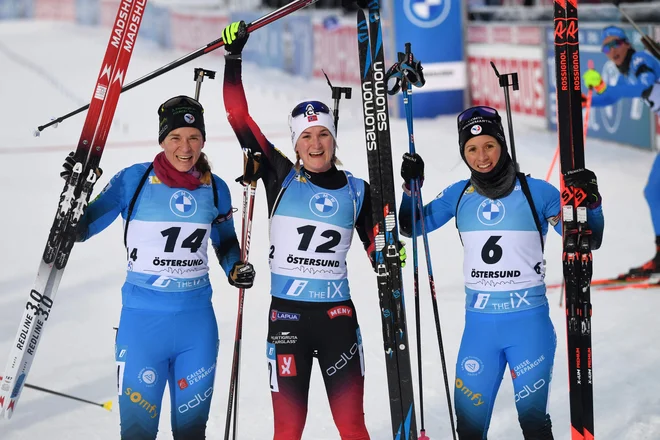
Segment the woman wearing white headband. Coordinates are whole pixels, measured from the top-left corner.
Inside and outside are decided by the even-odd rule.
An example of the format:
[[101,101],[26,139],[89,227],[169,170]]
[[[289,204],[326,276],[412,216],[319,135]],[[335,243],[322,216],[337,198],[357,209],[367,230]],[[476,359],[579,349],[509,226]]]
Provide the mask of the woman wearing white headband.
[[317,358],[322,372],[334,420],[342,439],[360,440],[369,439],[363,412],[364,364],[361,337],[354,306],[350,298],[346,259],[353,233],[356,229],[367,252],[373,251],[368,183],[336,168],[336,132],[332,112],[320,101],[306,101],[294,106],[289,119],[296,162],[292,162],[269,142],[249,115],[241,77],[241,51],[248,39],[247,26],[242,22],[228,25],[223,34],[227,52],[224,82],[224,101],[229,121],[243,148],[262,153],[260,170],[269,207],[270,233],[271,302],[267,347],[274,415],[274,440],[293,440],[301,438],[307,413],[308,394],[313,358]]

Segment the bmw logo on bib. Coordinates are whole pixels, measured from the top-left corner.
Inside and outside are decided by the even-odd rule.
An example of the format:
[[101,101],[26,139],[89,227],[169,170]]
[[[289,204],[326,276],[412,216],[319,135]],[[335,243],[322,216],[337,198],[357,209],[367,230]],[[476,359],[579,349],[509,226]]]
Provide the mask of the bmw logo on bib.
[[179,217],[188,218],[192,216],[196,213],[197,207],[197,203],[194,197],[190,193],[186,191],[180,190],[173,194],[170,200],[170,209],[175,215]]
[[316,193],[310,200],[310,209],[316,216],[325,218],[330,217],[334,215],[338,212],[339,208],[339,203],[337,199],[330,194],[326,193]]
[[483,224],[487,226],[492,226],[496,225],[501,222],[505,215],[505,208],[503,203],[499,200],[495,200],[485,199],[479,206],[477,216],[479,221]]
[[421,28],[432,28],[441,24],[448,17],[451,7],[451,0],[404,0],[404,11],[408,20],[415,25]]

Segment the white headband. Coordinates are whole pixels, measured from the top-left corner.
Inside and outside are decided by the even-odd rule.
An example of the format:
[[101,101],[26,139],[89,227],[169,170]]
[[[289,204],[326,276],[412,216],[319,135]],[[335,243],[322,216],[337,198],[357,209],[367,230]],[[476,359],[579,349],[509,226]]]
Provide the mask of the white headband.
[[289,122],[291,133],[292,144],[295,150],[296,144],[300,136],[307,128],[315,126],[321,126],[327,128],[330,132],[334,139],[336,139],[336,131],[332,112],[328,113],[315,113],[311,103],[304,114],[289,118]]

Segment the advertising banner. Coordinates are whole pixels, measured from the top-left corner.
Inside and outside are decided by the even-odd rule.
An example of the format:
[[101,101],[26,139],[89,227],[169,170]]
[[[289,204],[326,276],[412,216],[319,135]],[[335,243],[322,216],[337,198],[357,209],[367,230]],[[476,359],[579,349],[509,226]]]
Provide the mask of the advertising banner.
[[[415,117],[434,117],[441,114],[456,114],[463,110],[465,93],[467,85],[463,38],[463,0],[396,0],[394,4],[393,18],[394,28],[394,48],[388,48],[392,52],[387,56],[395,59],[395,52],[404,52],[405,43],[411,43],[413,53],[423,64],[426,84],[423,88],[415,89],[413,104]],[[405,116],[403,105],[400,105],[399,117]]]
[[76,0],[33,0],[33,17],[36,19],[74,21],[76,18]]
[[490,63],[493,62],[501,74],[518,72],[519,80],[519,91],[510,90],[510,99],[513,112],[541,118],[546,118],[546,88],[544,76],[544,67],[543,34],[541,28],[532,26],[470,25],[467,33],[468,45],[467,49],[468,73],[471,101],[471,105],[484,105],[494,107],[503,112],[505,107],[504,92]]
[[313,41],[313,77],[322,78],[324,70],[334,84],[339,85],[348,83],[355,84],[360,84],[360,72],[357,39],[357,29],[354,21],[340,22],[333,17],[327,17],[323,20],[314,20],[312,37]]
[[[174,9],[170,11],[170,21],[169,32],[171,36],[171,44],[173,48],[187,52],[192,52],[221,37],[222,31],[229,23],[229,16],[222,14],[208,11],[204,12],[195,12]],[[209,53],[210,56],[224,56],[224,50],[220,49]]]
[[[631,145],[647,149],[654,148],[655,118],[641,98],[620,99],[614,105],[603,107],[591,107],[588,131],[588,137],[592,137]],[[579,35],[581,72],[584,73],[588,68],[589,61],[593,62],[594,68],[600,72],[605,82],[609,85],[615,84],[620,74],[615,64],[609,60],[601,50],[601,32],[603,25],[585,25],[580,26]],[[556,83],[554,49],[554,30],[551,26],[545,29],[547,48],[547,58],[548,98],[547,117],[549,130],[556,130]],[[629,38],[636,50],[644,50],[640,43],[640,36],[630,27],[621,26],[627,33]],[[583,93],[588,93],[583,83]]]

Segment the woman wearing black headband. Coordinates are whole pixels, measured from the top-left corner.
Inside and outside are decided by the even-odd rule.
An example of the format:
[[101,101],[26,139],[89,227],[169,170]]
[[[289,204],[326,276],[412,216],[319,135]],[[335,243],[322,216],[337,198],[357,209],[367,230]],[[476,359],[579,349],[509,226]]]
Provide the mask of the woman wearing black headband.
[[[464,248],[464,268],[466,303],[465,326],[457,361],[454,397],[457,419],[457,430],[461,440],[481,440],[486,438],[496,396],[507,364],[512,376],[517,410],[524,438],[528,440],[552,440],[551,423],[547,408],[557,338],[550,318],[544,280],[545,268],[543,253],[545,237],[551,225],[561,235],[559,191],[549,183],[517,173],[508,151],[500,116],[495,109],[487,107],[473,107],[460,114],[458,120],[460,154],[471,172],[471,177],[449,186],[434,200],[423,208],[426,230],[430,232],[441,227],[454,217]],[[588,170],[580,170],[565,183],[585,188],[589,199],[588,220],[592,230],[592,249],[600,247],[604,223],[595,174]],[[407,185],[411,179],[424,178],[424,163],[419,155],[404,154],[401,173]],[[400,210],[400,226],[403,234],[410,236],[412,229],[411,199],[408,192],[403,198]]]
[[[228,186],[221,178],[213,174],[203,150],[206,137],[203,108],[199,102],[187,96],[176,96],[158,106],[159,125],[158,142],[162,149],[151,163],[137,163],[117,173],[87,209],[77,229],[77,241],[85,241],[105,229],[120,215],[124,220],[124,242],[127,252],[127,277],[122,289],[122,311],[116,338],[117,385],[122,439],[156,439],[165,385],[169,387],[173,439],[178,440],[204,440],[212,397],[219,343],[217,324],[211,300],[213,290],[209,281],[208,241],[210,241],[231,285],[242,288],[251,288],[255,275],[252,265],[240,262],[240,251],[232,218],[232,204]],[[66,159],[61,176],[68,180],[74,169],[73,153]]]

